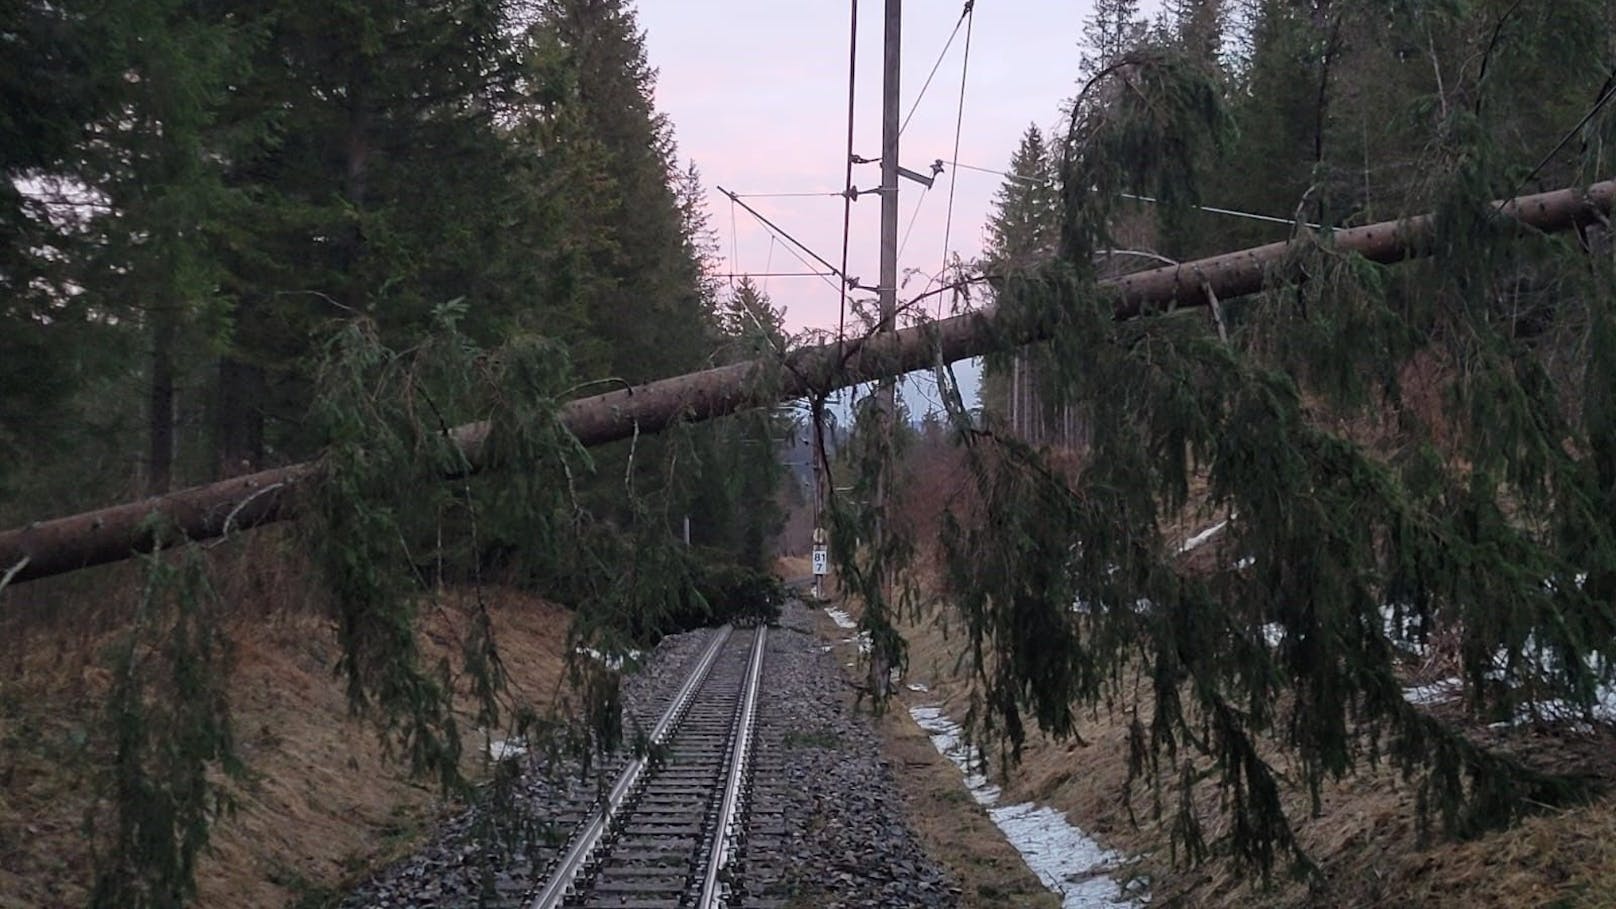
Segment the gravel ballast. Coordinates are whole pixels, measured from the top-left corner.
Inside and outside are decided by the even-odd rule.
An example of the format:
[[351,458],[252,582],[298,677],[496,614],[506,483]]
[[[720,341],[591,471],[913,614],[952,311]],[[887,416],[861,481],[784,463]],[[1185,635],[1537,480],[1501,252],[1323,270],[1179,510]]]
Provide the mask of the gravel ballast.
[[[793,602],[784,609],[779,629],[769,636],[743,842],[729,872],[738,896],[732,905],[755,907],[952,907],[958,895],[943,869],[927,856],[903,816],[902,800],[867,720],[849,710],[851,686],[814,632],[815,612]],[[558,847],[532,838],[516,857],[492,857],[479,845],[476,830],[492,820],[472,808],[444,823],[424,848],[395,863],[356,890],[341,904],[347,909],[382,907],[405,909],[477,905],[479,898],[496,907],[520,907]],[[562,839],[590,806],[602,782],[613,779],[625,761],[619,754],[594,774],[581,778],[577,766],[544,768],[539,758],[528,757],[517,790],[529,816],[549,822]],[[665,638],[623,682],[624,715],[649,730],[713,632],[703,630]]]

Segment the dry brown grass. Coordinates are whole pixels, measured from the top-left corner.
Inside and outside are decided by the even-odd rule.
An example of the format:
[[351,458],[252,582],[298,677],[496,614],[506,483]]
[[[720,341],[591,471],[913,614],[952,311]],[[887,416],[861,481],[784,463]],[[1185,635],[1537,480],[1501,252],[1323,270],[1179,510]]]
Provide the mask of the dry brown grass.
[[948,868],[961,888],[961,902],[964,907],[1059,907],[1059,898],[1044,888],[965,787],[959,769],[937,752],[927,736],[903,710],[888,711],[877,723],[886,756],[890,760],[903,795],[907,818],[931,856]]
[[[1547,814],[1469,842],[1437,841],[1422,844],[1417,831],[1415,791],[1389,769],[1368,769],[1324,787],[1321,814],[1311,818],[1304,793],[1290,792],[1286,804],[1302,846],[1325,872],[1325,886],[1314,889],[1278,873],[1269,886],[1223,859],[1189,869],[1173,860],[1165,820],[1154,816],[1152,788],[1136,784],[1131,812],[1123,797],[1127,775],[1127,718],[1136,703],[1148,724],[1148,701],[1125,690],[1112,710],[1086,714],[1079,726],[1083,741],[1056,741],[1034,733],[1019,765],[1008,768],[1004,795],[1014,801],[1030,800],[1064,809],[1072,822],[1107,845],[1137,859],[1129,871],[1151,877],[1155,906],[1254,907],[1273,909],[1296,907],[1616,907],[1616,795],[1573,809]],[[934,618],[904,627],[911,649],[909,681],[927,685],[929,692],[904,696],[942,705],[958,720],[963,717],[970,685],[956,669],[962,639]],[[1606,764],[1616,756],[1616,734],[1591,737],[1523,731],[1490,742],[1532,755],[1536,764]],[[1197,803],[1209,840],[1223,833],[1215,790],[1207,786]],[[1169,810],[1174,789],[1160,793]]]
[[776,577],[788,581],[810,576],[812,571],[812,557],[783,555],[775,559],[773,570]]
[[[238,810],[218,824],[199,872],[199,906],[319,905],[340,887],[416,843],[435,819],[450,809],[433,789],[385,758],[372,728],[350,716],[345,691],[334,671],[338,654],[330,624],[312,601],[305,568],[289,557],[262,558],[244,565],[239,554],[212,555],[221,590],[231,608],[228,630],[236,651],[231,693],[237,748],[250,773],[234,787]],[[86,747],[106,685],[97,654],[115,638],[119,609],[132,603],[130,571],[102,572],[99,597],[81,622],[63,618],[94,583],[7,592],[10,597],[27,590],[30,607],[6,617],[0,631],[7,643],[0,668],[0,909],[82,905],[91,872],[82,820],[95,806],[90,789],[95,750]],[[557,606],[514,591],[490,588],[481,592],[489,605],[515,697],[542,705],[548,704],[563,673],[567,613]],[[422,646],[430,659],[457,647],[471,590],[452,591],[422,622]],[[463,710],[468,772],[479,772],[484,742]]]

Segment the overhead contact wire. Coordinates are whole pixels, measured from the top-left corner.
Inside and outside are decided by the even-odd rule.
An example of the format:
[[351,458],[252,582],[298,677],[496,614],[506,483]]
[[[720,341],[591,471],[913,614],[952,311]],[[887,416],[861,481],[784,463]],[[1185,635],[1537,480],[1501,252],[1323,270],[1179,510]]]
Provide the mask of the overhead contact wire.
[[[811,257],[826,269],[830,270],[846,281],[845,272],[839,271],[829,262],[799,240],[749,205],[742,201],[733,193],[721,186],[717,186],[718,191],[727,196],[771,231],[774,236],[788,244],[787,248],[797,255],[793,247]],[[799,256],[796,257],[811,270],[815,267]]]
[[779,243],[782,247],[802,264],[810,272],[805,272],[801,276],[817,276],[829,286],[835,287],[839,283],[830,280],[830,276],[835,274],[834,272],[822,273],[812,272],[814,264],[800,254],[793,245],[790,237],[772,226],[765,223],[765,229],[770,233],[771,241],[770,261],[772,262],[773,245],[776,241],[785,240],[790,242]]
[[[964,108],[969,66],[972,31],[974,24],[974,0],[967,0],[962,18],[966,20],[966,29],[952,158],[957,159],[961,142]],[[956,179],[956,169],[950,169],[949,189],[941,265],[939,276],[946,274],[951,236],[952,214],[955,195]],[[939,294],[938,303],[938,317],[941,318],[942,306],[942,298]]]
[[898,256],[901,257],[907,246],[911,234],[926,199],[929,194],[929,189],[923,189],[916,202],[898,249]]
[[738,252],[738,231],[737,220],[735,214],[736,202],[732,197],[730,206],[732,226],[731,238],[732,242],[731,269],[730,287],[734,291],[734,272],[739,271]]
[[848,286],[847,276],[853,182],[852,178],[854,154],[857,24],[858,0],[850,0],[850,24],[847,123],[844,188],[844,214],[841,255],[839,309],[837,340],[839,347],[845,336],[845,321]]
[[772,192],[738,193],[733,194],[739,198],[797,198],[820,197],[842,197],[842,192]]
[[959,20],[957,20],[955,26],[915,99],[899,130],[900,137],[904,132],[919,106],[947,54],[959,32],[961,26],[971,13],[974,0],[967,0]]

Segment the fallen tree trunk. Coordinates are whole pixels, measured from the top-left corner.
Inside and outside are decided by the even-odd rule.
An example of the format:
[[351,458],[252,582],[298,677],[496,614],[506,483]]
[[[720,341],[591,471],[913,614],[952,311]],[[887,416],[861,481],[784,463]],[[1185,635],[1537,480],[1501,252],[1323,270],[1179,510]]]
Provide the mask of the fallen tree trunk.
[[[563,424],[586,446],[600,445],[641,433],[655,433],[680,420],[699,421],[981,355],[1006,344],[1041,340],[1038,326],[1012,326],[988,313],[975,312],[895,332],[798,350],[788,355],[783,365],[756,361],[705,370],[569,402],[562,411]],[[195,542],[294,516],[297,487],[318,475],[318,462],[307,462],[177,491],[167,495],[42,522],[0,533],[0,576],[19,582],[125,559],[154,548],[159,527],[171,527]],[[1224,300],[1258,291],[1268,283],[1292,277],[1275,271],[1287,262],[1294,244],[1281,242],[1103,281],[1116,296],[1116,317],[1130,318],[1151,307],[1206,305],[1210,293]],[[1498,205],[1500,215],[1537,231],[1558,232],[1608,218],[1616,198],[1616,181],[1605,181],[1584,189],[1568,189],[1517,198]],[[1332,245],[1381,264],[1431,254],[1435,227],[1430,214],[1332,232]],[[476,468],[489,426],[478,423],[456,428],[454,436]]]

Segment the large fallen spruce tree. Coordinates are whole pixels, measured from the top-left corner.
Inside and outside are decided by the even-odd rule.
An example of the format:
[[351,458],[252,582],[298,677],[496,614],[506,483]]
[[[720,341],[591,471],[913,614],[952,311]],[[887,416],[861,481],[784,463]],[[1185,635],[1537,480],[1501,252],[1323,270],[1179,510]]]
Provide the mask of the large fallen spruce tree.
[[[976,357],[1050,337],[1053,324],[1015,312],[975,311],[900,330],[795,350],[782,359],[724,366],[567,402],[559,415],[566,429],[586,448],[658,431],[680,421],[700,421]],[[253,473],[120,505],[34,523],[0,533],[0,563],[12,584],[117,561],[151,550],[162,529],[172,529],[192,541],[206,540],[297,515],[297,488],[319,473],[319,462],[307,462]],[[1120,321],[1174,307],[1200,307],[1297,281],[1296,253],[1322,243],[1338,253],[1385,265],[1440,253],[1433,216],[1421,215],[1282,242],[1099,281],[1096,290]],[[1500,216],[1525,231],[1551,233],[1580,229],[1609,217],[1616,194],[1616,182],[1525,196],[1496,204]],[[473,468],[480,466],[489,424],[475,423],[454,428],[450,433]]]

